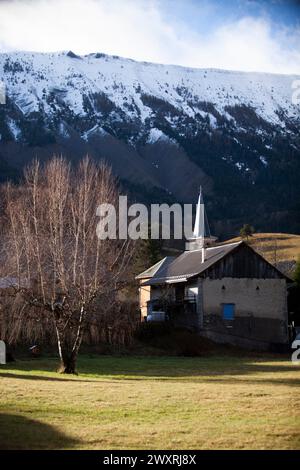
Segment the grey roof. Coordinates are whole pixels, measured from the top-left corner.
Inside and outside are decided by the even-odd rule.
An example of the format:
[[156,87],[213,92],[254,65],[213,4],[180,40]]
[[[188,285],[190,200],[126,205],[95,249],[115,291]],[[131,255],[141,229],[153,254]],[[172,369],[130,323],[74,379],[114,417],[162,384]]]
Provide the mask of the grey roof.
[[140,274],[136,276],[136,279],[147,279],[151,278],[155,275],[160,275],[160,272],[164,270],[164,268],[165,268],[170,265],[170,263],[176,259],[176,257],[172,256],[167,256]]
[[[186,251],[172,261],[161,265],[160,269],[155,272],[152,276],[144,276],[152,278],[142,284],[144,285],[151,285],[176,282],[185,281],[189,278],[199,275],[233,250],[244,242],[240,241],[238,242],[210,247],[205,249],[205,260],[202,264],[202,250]],[[156,265],[148,270],[149,273]]]

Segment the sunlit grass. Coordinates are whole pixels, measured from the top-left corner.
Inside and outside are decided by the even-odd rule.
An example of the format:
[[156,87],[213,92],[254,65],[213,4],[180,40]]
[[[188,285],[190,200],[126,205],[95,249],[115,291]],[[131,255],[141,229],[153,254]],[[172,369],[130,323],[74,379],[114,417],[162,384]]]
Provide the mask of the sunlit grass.
[[109,357],[85,356],[79,359],[79,376],[63,376],[56,373],[57,360],[53,358],[19,362],[0,367],[0,448],[37,448],[114,449],[161,449],[260,448],[287,448],[294,449],[300,447],[300,400],[299,396],[300,368],[288,361],[272,357],[219,357],[197,358],[169,357]]
[[[300,256],[300,235],[289,234],[279,233],[257,233],[249,238],[248,242],[262,254],[266,259],[272,263],[288,261],[297,261]],[[241,237],[237,237],[228,241],[231,242],[239,241]]]

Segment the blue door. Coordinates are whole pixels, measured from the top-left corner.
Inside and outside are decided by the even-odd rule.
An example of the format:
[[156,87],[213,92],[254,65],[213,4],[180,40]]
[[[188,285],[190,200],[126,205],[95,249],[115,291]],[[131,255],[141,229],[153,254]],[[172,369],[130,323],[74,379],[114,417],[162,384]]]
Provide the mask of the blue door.
[[223,304],[223,319],[226,320],[233,320],[234,318],[234,310],[235,304],[229,303],[227,304]]

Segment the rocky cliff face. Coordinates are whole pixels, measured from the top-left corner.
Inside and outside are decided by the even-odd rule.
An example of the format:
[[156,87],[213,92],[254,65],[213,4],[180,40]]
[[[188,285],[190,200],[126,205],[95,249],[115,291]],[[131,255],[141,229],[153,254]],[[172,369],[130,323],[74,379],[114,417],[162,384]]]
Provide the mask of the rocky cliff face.
[[110,163],[124,186],[136,200],[149,202],[168,201],[195,202],[200,184],[204,187],[210,220],[214,220],[216,232],[228,235],[244,222],[251,222],[257,229],[300,232],[300,106],[292,104],[292,82],[300,77],[294,76],[199,69],[144,63],[98,53],[82,56],[63,52],[52,54],[22,53],[0,54],[0,79],[6,84],[7,96],[6,105],[0,105],[0,179],[19,176],[21,168],[35,156],[45,160],[54,153],[62,154],[75,161],[87,153],[97,159],[104,158]]

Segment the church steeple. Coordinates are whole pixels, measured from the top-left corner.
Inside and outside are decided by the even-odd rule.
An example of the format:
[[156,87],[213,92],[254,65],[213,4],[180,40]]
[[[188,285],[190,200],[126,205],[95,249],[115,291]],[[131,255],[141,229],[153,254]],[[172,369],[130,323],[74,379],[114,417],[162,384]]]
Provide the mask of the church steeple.
[[198,238],[203,238],[210,237],[210,231],[208,222],[206,214],[205,208],[202,191],[202,187],[200,185],[200,188],[197,206],[196,211],[196,215],[194,227],[193,236],[195,239]]
[[204,204],[203,193],[201,185],[200,188],[198,200],[196,211],[196,215],[193,233],[193,236],[189,240],[186,247],[188,251],[196,250],[204,248],[209,245],[213,244],[217,238],[211,236],[210,230]]

